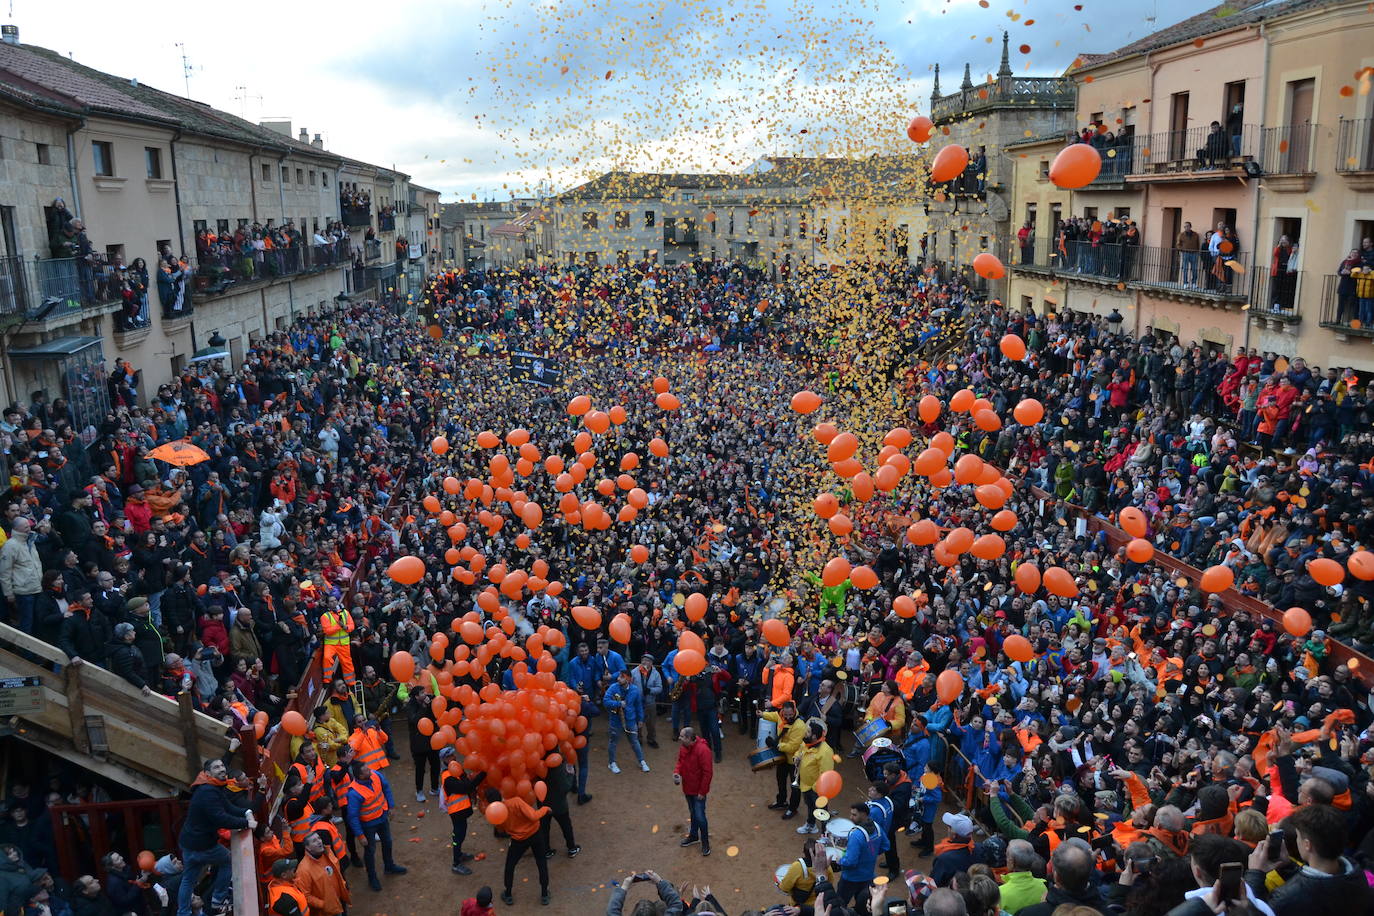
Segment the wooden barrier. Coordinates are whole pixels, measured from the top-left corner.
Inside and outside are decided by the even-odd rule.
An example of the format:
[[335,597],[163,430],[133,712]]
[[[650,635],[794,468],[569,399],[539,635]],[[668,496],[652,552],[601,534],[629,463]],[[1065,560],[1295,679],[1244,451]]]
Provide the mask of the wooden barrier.
[[131,864],[136,863],[139,851],[149,849],[157,853],[174,850],[188,803],[176,798],[165,798],[112,802],[51,806],[51,812],[58,863],[57,872],[69,882],[84,874],[92,874],[103,879],[105,872],[100,860],[109,852],[118,852]]

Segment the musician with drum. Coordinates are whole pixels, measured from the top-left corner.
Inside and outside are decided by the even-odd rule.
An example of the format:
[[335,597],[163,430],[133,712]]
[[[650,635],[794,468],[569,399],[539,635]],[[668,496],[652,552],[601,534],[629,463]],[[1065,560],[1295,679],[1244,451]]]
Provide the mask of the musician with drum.
[[798,756],[798,775],[797,780],[801,795],[807,806],[806,822],[796,830],[800,834],[812,834],[819,833],[815,818],[817,796],[815,786],[822,773],[835,769],[835,753],[827,742],[825,726],[821,720],[813,718],[808,721],[806,736]]
[[888,737],[899,741],[904,733],[905,719],[905,704],[895,681],[889,680],[883,682],[880,690],[869,703],[863,724],[856,734],[859,739],[850,756],[859,756],[867,745],[878,737]]
[[815,838],[808,838],[804,844],[801,857],[786,865],[780,866],[776,873],[775,880],[781,890],[798,906],[814,905],[816,898],[815,889],[819,879],[823,878],[833,885],[837,879],[833,864],[827,862],[824,873],[818,873],[813,864],[816,860],[816,847],[821,841]]
[[785,809],[782,820],[788,820],[794,817],[801,800],[800,788],[793,781],[795,766],[807,732],[807,724],[798,718],[796,703],[786,699],[778,712],[769,711],[761,714],[762,721],[773,723],[777,728],[777,735],[769,736],[766,741],[768,747],[777,751],[782,755],[775,767],[777,794],[775,801],[767,807],[771,810]]

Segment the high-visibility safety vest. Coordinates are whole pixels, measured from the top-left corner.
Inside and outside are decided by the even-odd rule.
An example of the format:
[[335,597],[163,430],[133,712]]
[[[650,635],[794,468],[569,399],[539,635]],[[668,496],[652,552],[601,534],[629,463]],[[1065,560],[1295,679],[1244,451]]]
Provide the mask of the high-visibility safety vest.
[[450,796],[441,790],[441,800],[446,811],[451,814],[461,814],[471,809],[472,803],[470,796],[466,794],[457,794]]
[[328,818],[321,816],[316,816],[311,819],[307,832],[320,832],[326,834],[328,844],[338,859],[343,862],[347,852],[344,840],[335,824]]
[[292,841],[297,844],[302,843],[311,831],[311,822],[315,816],[313,807],[307,803],[303,808],[300,816],[289,822]]
[[369,773],[370,779],[367,784],[354,780],[348,788],[357,793],[362,801],[360,820],[366,822],[375,820],[385,815],[388,809],[380,778],[376,773]]
[[303,781],[309,788],[309,801],[313,803],[319,799],[324,794],[324,775],[325,769],[323,763],[317,758],[312,771],[305,763],[298,761],[292,765],[292,769],[298,773]]
[[347,809],[347,792],[352,779],[346,764],[340,764],[328,770],[328,777],[337,806],[337,810],[342,813]]
[[355,753],[355,759],[362,761],[373,771],[390,766],[384,750],[385,738],[379,729],[365,728],[360,727],[354,730],[348,741]]
[[275,877],[268,885],[268,911],[276,913],[276,904],[285,895],[295,900],[299,908],[299,912],[304,916],[310,912],[308,901],[304,893],[291,882]]
[[[344,610],[326,612],[322,617],[325,633],[323,641],[325,645],[345,646],[349,644],[349,626],[351,622],[348,611]],[[330,632],[330,624],[333,624],[333,633]]]

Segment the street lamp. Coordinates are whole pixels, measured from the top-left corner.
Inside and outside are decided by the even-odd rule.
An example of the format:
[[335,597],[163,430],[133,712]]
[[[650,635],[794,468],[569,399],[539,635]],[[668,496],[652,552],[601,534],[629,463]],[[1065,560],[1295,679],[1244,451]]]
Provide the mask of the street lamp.
[[226,339],[215,329],[207,341],[207,346],[211,349],[217,351],[222,351],[227,343]]
[[1120,333],[1124,322],[1124,318],[1114,306],[1112,310],[1107,317],[1107,321],[1110,333],[1116,335]]

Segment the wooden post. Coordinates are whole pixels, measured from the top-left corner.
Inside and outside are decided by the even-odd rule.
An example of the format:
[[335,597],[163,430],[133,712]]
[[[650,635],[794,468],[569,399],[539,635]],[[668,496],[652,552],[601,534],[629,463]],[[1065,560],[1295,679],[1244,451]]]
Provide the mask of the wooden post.
[[81,683],[81,666],[67,665],[63,670],[65,695],[66,693],[72,744],[82,754],[90,754],[90,745],[85,722],[84,702]]
[[187,783],[192,785],[198,777],[201,769],[201,761],[199,757],[199,747],[198,734],[194,717],[195,713],[189,690],[182,690],[177,697],[182,735],[185,743]]
[[233,879],[233,913],[238,914],[256,914],[260,912],[258,898],[258,882],[252,832],[248,830],[233,830],[230,840],[231,864]]

